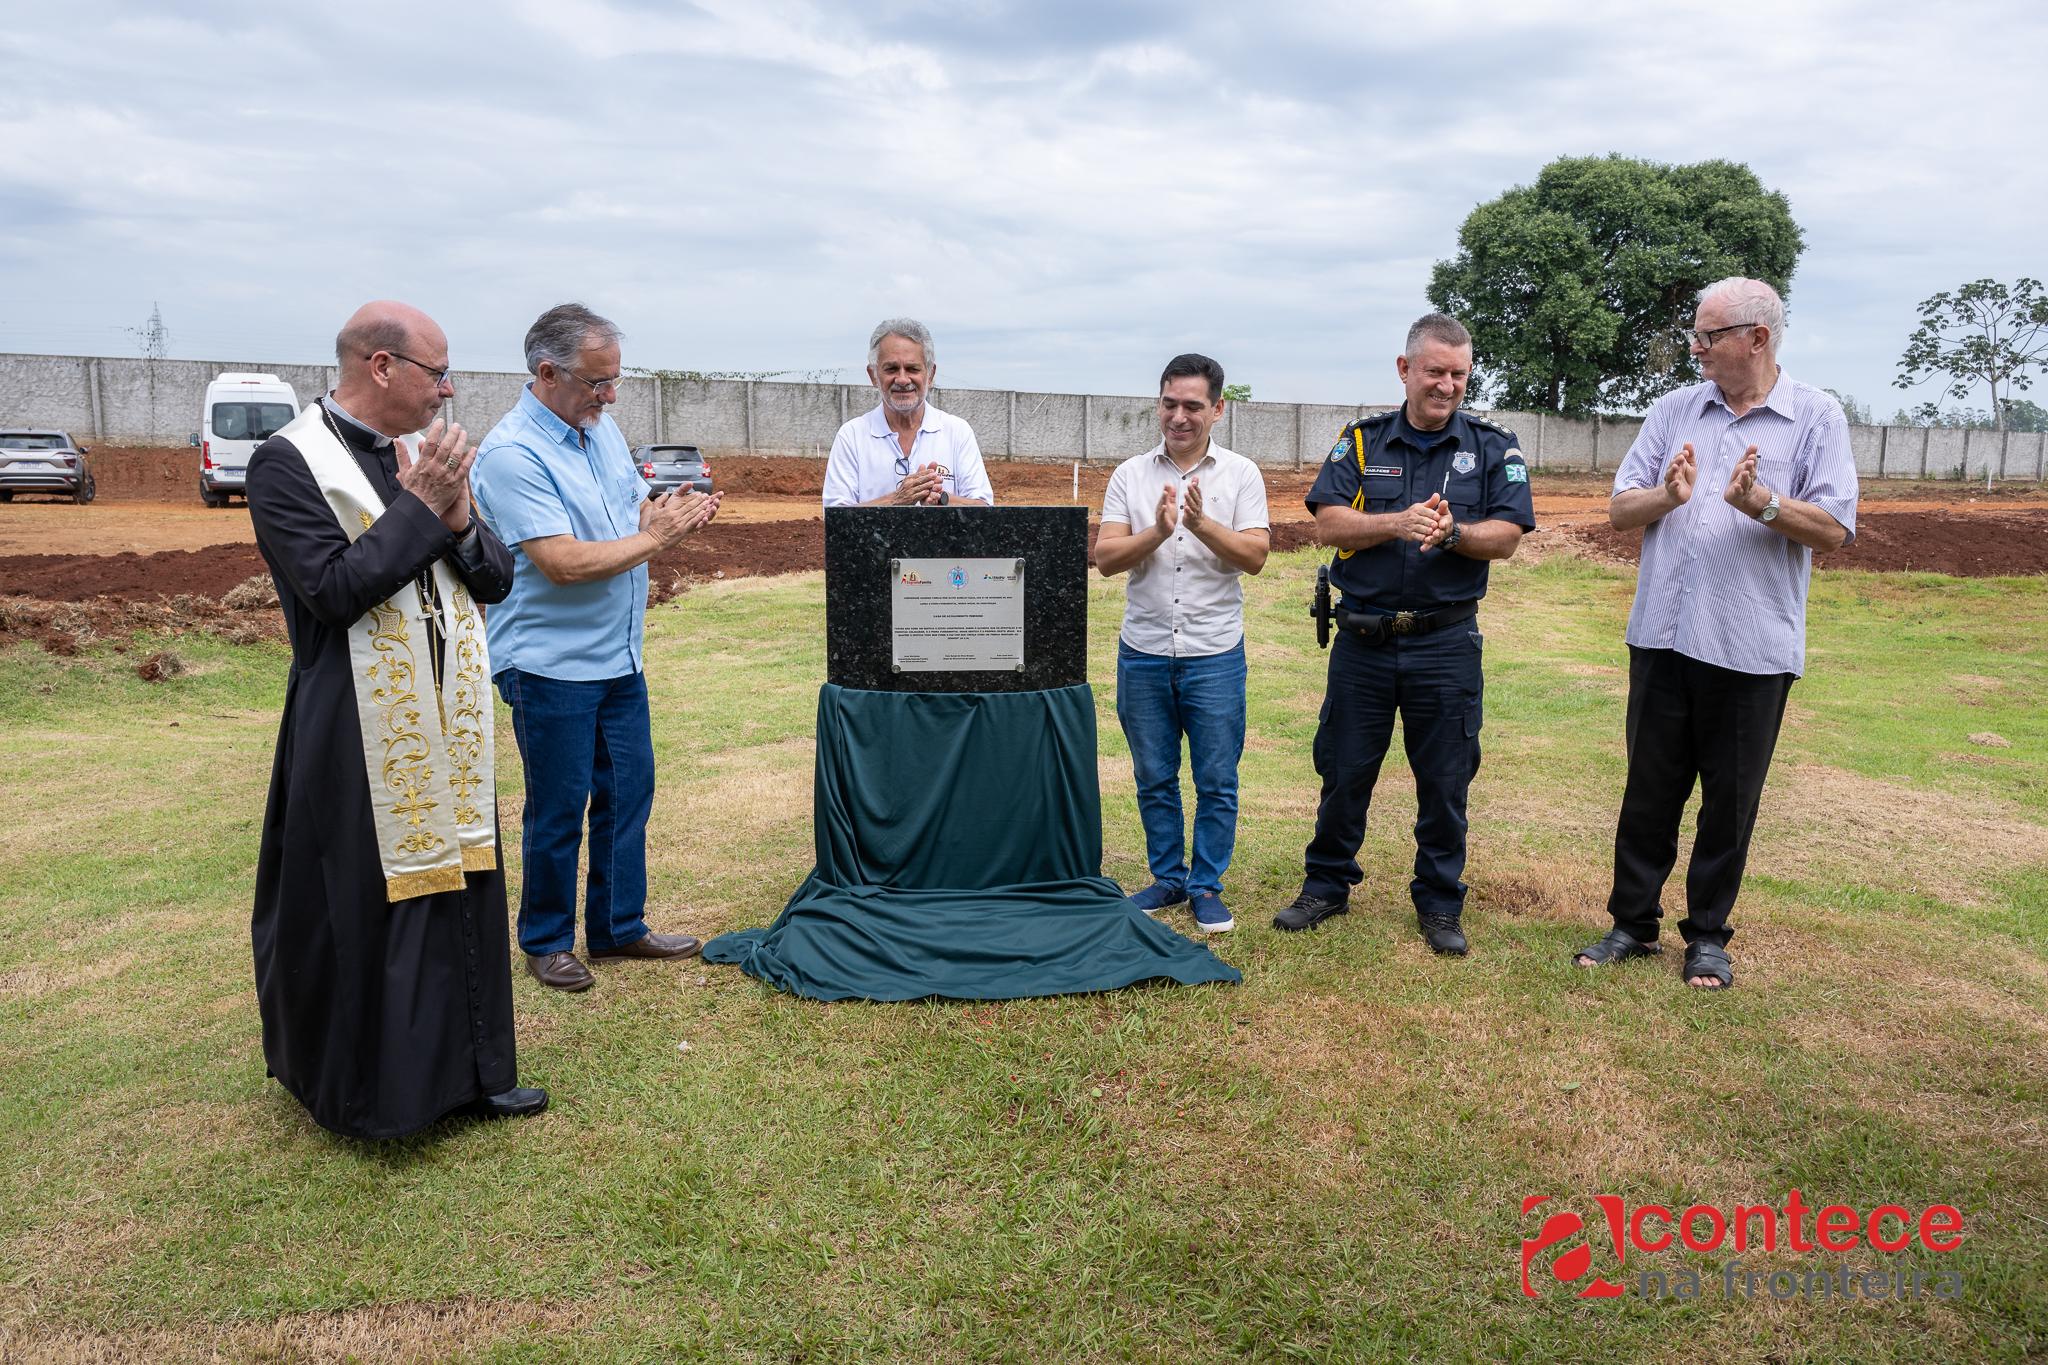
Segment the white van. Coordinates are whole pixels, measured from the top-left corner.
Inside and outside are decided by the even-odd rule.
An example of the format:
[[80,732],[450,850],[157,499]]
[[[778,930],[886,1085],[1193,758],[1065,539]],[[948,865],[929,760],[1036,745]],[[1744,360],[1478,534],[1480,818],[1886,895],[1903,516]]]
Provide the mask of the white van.
[[200,438],[202,457],[199,482],[202,499],[208,507],[224,506],[232,494],[245,494],[246,465],[257,446],[288,424],[299,414],[299,403],[291,386],[272,374],[228,372],[220,375],[205,389]]

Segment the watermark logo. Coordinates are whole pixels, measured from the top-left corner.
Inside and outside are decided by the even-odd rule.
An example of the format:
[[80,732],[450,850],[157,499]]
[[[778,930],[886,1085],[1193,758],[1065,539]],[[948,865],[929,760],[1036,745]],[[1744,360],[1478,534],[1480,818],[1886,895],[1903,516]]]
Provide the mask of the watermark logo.
[[[1568,1286],[1587,1275],[1592,1266],[1593,1246],[1585,1237],[1585,1222],[1579,1213],[1567,1210],[1548,1214],[1534,1238],[1523,1238],[1521,1258],[1521,1292],[1527,1297],[1539,1297],[1539,1292],[1532,1284],[1530,1270],[1537,1257],[1552,1248],[1576,1240],[1576,1244],[1559,1254],[1548,1266],[1548,1274],[1559,1286]],[[1617,1196],[1596,1196],[1606,1216],[1618,1265],[1626,1261],[1626,1250],[1620,1235],[1622,1201]],[[1596,1277],[1576,1292],[1575,1298],[1618,1298],[1626,1292],[1622,1282]],[[1551,1196],[1538,1195],[1525,1198],[1521,1209],[1525,1218],[1550,1201]]]
[[[1541,1222],[1521,1242],[1521,1291],[1530,1299],[1565,1292],[1576,1298],[1697,1298],[1704,1288],[1699,1271],[1686,1267],[1630,1265],[1633,1254],[1655,1255],[1677,1249],[1701,1253],[1752,1252],[1851,1255],[1865,1251],[1888,1257],[1915,1250],[1947,1255],[1961,1246],[1965,1230],[1960,1210],[1940,1203],[1913,1210],[1899,1204],[1880,1204],[1865,1212],[1841,1203],[1811,1207],[1795,1187],[1780,1204],[1692,1205],[1677,1211],[1654,1202],[1632,1206],[1616,1195],[1594,1196],[1601,1217],[1591,1227],[1582,1213],[1552,1206],[1552,1195],[1530,1195],[1521,1202],[1524,1221],[1540,1215]],[[1859,1271],[1844,1264],[1758,1271],[1733,1258],[1722,1265],[1719,1276],[1722,1293],[1729,1298],[1956,1298],[1961,1292],[1961,1275],[1946,1270],[1924,1275],[1917,1265]],[[1611,1247],[1613,1259],[1594,1274],[1596,1256]]]

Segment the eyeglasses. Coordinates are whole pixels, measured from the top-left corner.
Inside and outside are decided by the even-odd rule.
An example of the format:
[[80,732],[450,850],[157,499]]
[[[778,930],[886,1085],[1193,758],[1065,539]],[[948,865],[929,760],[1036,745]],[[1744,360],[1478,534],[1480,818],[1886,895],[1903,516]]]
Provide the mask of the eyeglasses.
[[623,375],[593,381],[571,370],[564,369],[563,372],[577,379],[592,389],[595,395],[602,396],[604,390],[610,389],[615,398],[617,394],[617,387]]
[[[405,361],[426,372],[433,380],[437,388],[448,382],[453,367],[436,368],[396,351],[385,351],[394,358]],[[373,358],[374,352],[364,358]]]
[[[895,471],[900,478],[907,478],[911,472],[909,455],[904,454],[898,456],[895,460]],[[942,479],[951,476],[951,470],[942,465],[935,465],[935,470]]]
[[1762,324],[1744,323],[1713,329],[1701,330],[1685,328],[1679,329],[1678,336],[1682,343],[1689,346],[1696,345],[1702,351],[1711,349],[1719,336],[1730,332],[1747,330]]

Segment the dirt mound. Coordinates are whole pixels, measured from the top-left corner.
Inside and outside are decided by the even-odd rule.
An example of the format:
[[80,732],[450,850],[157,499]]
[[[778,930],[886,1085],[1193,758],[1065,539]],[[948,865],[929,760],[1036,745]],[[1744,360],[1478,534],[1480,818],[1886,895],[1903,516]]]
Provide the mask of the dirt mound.
[[250,577],[268,572],[254,544],[231,544],[190,551],[130,552],[100,556],[62,555],[17,555],[0,557],[0,595],[22,596],[47,601],[79,602],[102,597],[127,601],[153,601],[183,594],[219,600]]
[[[1840,550],[1815,556],[1816,568],[1930,572],[1967,577],[2014,576],[2048,572],[2048,510],[2028,510],[1957,512],[1940,511],[1907,512],[1859,511],[1856,541]],[[1561,532],[1591,549],[1595,555],[1633,565],[1639,560],[1642,531],[1619,532],[1598,521],[1565,526]]]
[[197,504],[200,451],[189,446],[163,447],[90,444],[89,460],[99,499],[188,499]]

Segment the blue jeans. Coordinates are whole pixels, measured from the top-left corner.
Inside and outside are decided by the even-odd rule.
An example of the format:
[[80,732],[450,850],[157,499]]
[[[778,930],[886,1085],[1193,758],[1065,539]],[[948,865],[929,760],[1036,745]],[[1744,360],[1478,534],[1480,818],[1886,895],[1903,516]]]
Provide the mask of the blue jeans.
[[508,668],[493,678],[510,709],[527,785],[522,826],[523,873],[517,921],[521,949],[535,956],[574,949],[576,878],[586,807],[590,842],[584,928],[588,948],[597,952],[627,945],[645,936],[645,831],[654,795],[654,766],[647,687],[641,672],[603,681],[564,681]]
[[[1189,894],[1220,893],[1220,880],[1233,854],[1238,803],[1238,764],[1244,744],[1246,717],[1246,664],[1242,642],[1222,654],[1172,658],[1137,651],[1119,640],[1117,680],[1117,714],[1132,756],[1139,810],[1145,832],[1150,872],[1157,883],[1185,887]],[[1187,857],[1179,776],[1182,735],[1186,737],[1196,796],[1192,865]]]

